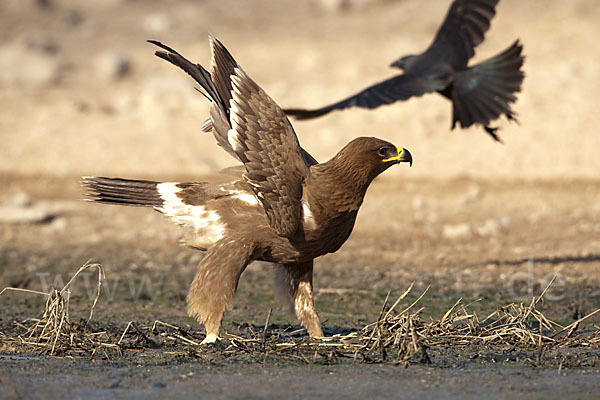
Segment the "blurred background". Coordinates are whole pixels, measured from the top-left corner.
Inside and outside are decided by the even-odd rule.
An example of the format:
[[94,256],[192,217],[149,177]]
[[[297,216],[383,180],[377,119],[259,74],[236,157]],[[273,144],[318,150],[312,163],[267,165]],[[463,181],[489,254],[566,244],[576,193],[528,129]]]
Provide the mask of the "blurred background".
[[[208,67],[210,57],[207,36],[210,31],[222,40],[245,70],[283,107],[317,107],[337,100],[396,73],[387,66],[401,55],[421,52],[429,45],[451,1],[427,0],[290,0],[242,2],[234,0],[3,0],[0,4],[0,175],[4,181],[18,181],[18,176],[78,177],[82,175],[116,175],[141,178],[181,178],[211,173],[236,162],[216,145],[212,137],[198,129],[208,114],[208,102],[194,90],[194,82],[186,75],[153,55],[154,48],[144,40],[155,39],[166,43],[194,61]],[[519,38],[524,45],[526,80],[515,107],[520,123],[496,122],[505,145],[494,143],[480,127],[450,131],[451,104],[439,95],[430,95],[370,111],[355,109],[334,113],[316,120],[293,122],[302,145],[320,161],[328,159],[353,137],[365,135],[381,137],[410,149],[416,162],[411,170],[396,168],[390,173],[397,176],[441,178],[568,179],[597,178],[600,171],[598,116],[600,109],[600,2],[593,0],[501,0],[485,40],[476,50],[475,62],[497,54]]]

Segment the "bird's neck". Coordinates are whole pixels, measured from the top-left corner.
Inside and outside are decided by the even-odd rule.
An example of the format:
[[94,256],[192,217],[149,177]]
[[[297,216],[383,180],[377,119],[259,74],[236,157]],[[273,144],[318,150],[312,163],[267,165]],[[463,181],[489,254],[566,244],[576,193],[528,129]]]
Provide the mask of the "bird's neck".
[[363,168],[355,168],[347,163],[342,159],[335,157],[328,162],[311,167],[310,190],[310,195],[313,201],[322,204],[327,204],[327,208],[341,213],[357,211],[362,203],[367,189],[374,177],[369,176],[369,171]]

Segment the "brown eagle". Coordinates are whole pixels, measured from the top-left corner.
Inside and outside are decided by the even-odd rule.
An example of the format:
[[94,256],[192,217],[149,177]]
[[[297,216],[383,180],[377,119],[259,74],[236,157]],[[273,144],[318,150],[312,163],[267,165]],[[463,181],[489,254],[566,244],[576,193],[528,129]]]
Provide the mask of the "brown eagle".
[[418,55],[407,55],[393,62],[391,66],[401,69],[403,73],[369,87],[354,95],[333,104],[315,109],[285,109],[286,113],[299,119],[307,119],[322,116],[332,111],[353,107],[358,107],[371,109],[428,93],[437,92],[450,100],[453,105],[451,130],[459,123],[463,129],[475,124],[481,124],[485,130],[493,139],[500,141],[496,133],[497,129],[488,125],[503,115],[509,120],[517,120],[510,104],[516,102],[516,93],[520,91],[524,73],[521,69],[523,64],[522,47],[518,40],[507,49],[494,57],[473,66],[467,66],[468,62],[474,55],[474,48],[484,40],[485,33],[489,28],[498,0],[454,0],[432,43],[426,51]]
[[219,145],[243,164],[243,175],[226,183],[193,182],[187,183],[161,182],[98,177],[84,177],[83,183],[88,200],[112,204],[151,207],[192,231],[185,244],[206,252],[189,290],[187,298],[189,314],[205,325],[207,335],[203,343],[213,342],[218,338],[223,314],[234,296],[240,276],[250,262],[260,260],[274,263],[279,292],[284,292],[291,306],[311,337],[323,337],[313,298],[313,260],[318,256],[337,251],[350,235],[366,191],[373,179],[392,165],[413,161],[410,152],[378,138],[362,137],[353,140],[327,162],[319,163],[301,148],[291,124],[282,110],[243,70],[219,41],[211,36],[209,40],[212,54],[210,73],[198,64],[194,64],[169,47],[155,41],[149,41],[165,51],[157,51],[155,55],[183,69],[200,85],[201,91],[211,103],[210,118],[202,125],[205,131],[211,130]]

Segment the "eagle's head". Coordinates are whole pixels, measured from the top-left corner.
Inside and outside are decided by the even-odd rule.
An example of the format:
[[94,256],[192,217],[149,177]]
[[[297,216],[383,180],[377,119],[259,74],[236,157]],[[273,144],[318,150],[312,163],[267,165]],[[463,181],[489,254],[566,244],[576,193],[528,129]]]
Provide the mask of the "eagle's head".
[[370,137],[359,137],[348,143],[328,164],[333,164],[342,169],[349,178],[354,180],[359,185],[368,185],[374,178],[393,165],[407,161],[412,166],[412,155],[408,150],[381,139]]

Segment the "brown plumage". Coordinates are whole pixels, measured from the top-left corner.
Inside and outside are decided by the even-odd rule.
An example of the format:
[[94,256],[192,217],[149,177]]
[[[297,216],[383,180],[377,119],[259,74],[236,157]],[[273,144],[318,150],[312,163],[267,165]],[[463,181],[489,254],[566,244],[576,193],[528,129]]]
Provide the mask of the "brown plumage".
[[404,73],[369,87],[354,95],[333,104],[315,109],[285,109],[286,113],[300,119],[316,118],[335,110],[340,110],[351,107],[374,108],[436,91],[453,102],[452,130],[458,122],[463,129],[475,124],[480,124],[491,137],[498,141],[497,128],[493,128],[488,125],[503,115],[509,120],[517,120],[510,104],[516,102],[516,95],[520,90],[524,75],[521,69],[524,59],[522,55],[522,45],[517,41],[509,48],[492,58],[470,67],[467,66],[469,59],[473,57],[475,47],[483,41],[485,33],[489,28],[498,0],[454,0],[445,19],[428,49],[422,54],[405,56],[393,62],[390,66],[400,68]]
[[374,178],[392,165],[413,160],[408,151],[381,139],[364,137],[353,140],[328,162],[320,164],[301,147],[291,125],[281,109],[241,68],[221,43],[215,37],[210,37],[212,56],[211,74],[201,66],[190,62],[174,50],[158,42],[151,42],[166,51],[157,51],[156,55],[183,69],[200,84],[202,93],[211,101],[210,120],[203,125],[204,129],[212,131],[219,145],[244,164],[240,176],[224,183],[197,182],[171,183],[96,177],[86,177],[83,182],[89,200],[104,203],[152,207],[186,228],[185,244],[207,252],[190,287],[187,299],[189,313],[205,324],[207,335],[205,342],[214,341],[218,337],[223,314],[233,298],[241,274],[251,261],[260,260],[275,263],[278,291],[284,293],[311,337],[319,337],[323,335],[313,301],[312,276],[314,258],[337,250],[349,237],[368,186]]

